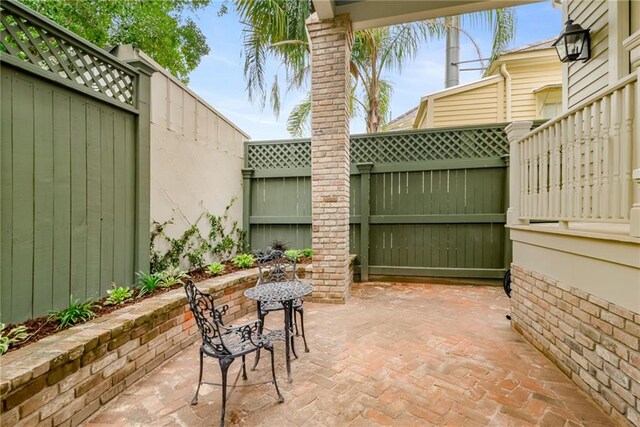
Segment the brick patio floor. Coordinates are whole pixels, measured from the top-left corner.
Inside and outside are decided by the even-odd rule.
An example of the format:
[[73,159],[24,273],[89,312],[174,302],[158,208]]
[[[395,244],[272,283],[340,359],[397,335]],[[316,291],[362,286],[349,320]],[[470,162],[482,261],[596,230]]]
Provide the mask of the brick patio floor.
[[[615,424],[556,367],[512,330],[506,318],[509,302],[499,287],[420,284],[371,284],[356,286],[347,305],[305,304],[305,317],[310,353],[299,352],[300,358],[292,361],[293,383],[287,383],[283,357],[283,343],[276,343],[277,377],[286,402],[277,404],[273,386],[269,384],[235,389],[228,400],[227,425],[312,426],[428,425],[559,426],[610,426]],[[198,406],[189,405],[197,382],[198,342],[173,357],[113,400],[87,421],[86,426],[194,426],[215,425],[219,422],[220,391],[217,387],[202,385]],[[268,358],[265,354],[256,372],[249,371],[249,382],[266,380],[270,376]],[[205,364],[205,380],[218,382],[220,377],[217,361],[210,359]],[[267,319],[267,327],[276,327],[283,321],[280,313],[272,313]],[[229,378],[233,380],[240,365],[239,360],[231,366]],[[296,348],[302,349],[301,339]]]

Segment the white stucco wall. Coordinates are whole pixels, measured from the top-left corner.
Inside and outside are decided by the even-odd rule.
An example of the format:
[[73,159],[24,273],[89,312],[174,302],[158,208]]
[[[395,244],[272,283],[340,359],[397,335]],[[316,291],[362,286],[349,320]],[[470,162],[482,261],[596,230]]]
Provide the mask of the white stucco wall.
[[[167,228],[167,234],[178,237],[206,210],[217,215],[222,215],[227,205],[235,198],[229,217],[229,226],[234,220],[242,227],[242,193],[243,141],[250,137],[160,66],[154,63],[158,71],[153,75],[151,83],[151,183],[150,196],[152,220],[163,222],[173,217],[175,223]],[[201,230],[208,231],[203,220]]]

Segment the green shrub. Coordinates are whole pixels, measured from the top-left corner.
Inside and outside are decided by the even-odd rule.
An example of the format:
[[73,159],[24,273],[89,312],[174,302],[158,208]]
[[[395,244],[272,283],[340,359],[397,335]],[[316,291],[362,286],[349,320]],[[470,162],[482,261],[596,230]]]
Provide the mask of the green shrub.
[[220,274],[224,271],[225,267],[224,265],[218,262],[214,262],[209,265],[207,269],[209,273],[215,276]]
[[303,256],[302,251],[298,250],[288,250],[284,252],[284,256],[292,261],[297,261]]
[[58,329],[60,329],[80,323],[83,323],[97,316],[96,315],[93,310],[99,306],[91,299],[88,299],[81,304],[78,299],[74,301],[72,295],[70,298],[70,304],[68,308],[62,310],[52,311],[50,312],[49,319],[58,323]]
[[302,256],[307,258],[311,258],[313,254],[313,250],[310,248],[306,248],[301,250],[302,254]]
[[4,329],[6,325],[4,323],[0,323],[0,355],[7,352],[11,344],[15,344],[28,338],[30,334],[26,333],[27,329],[25,326],[19,326],[12,329],[5,335]]
[[186,272],[177,267],[173,267],[175,268],[170,268],[160,273],[161,279],[161,287],[168,287],[172,286],[176,284],[184,284],[183,280],[190,277]]
[[156,290],[162,287],[164,283],[163,281],[164,277],[162,272],[157,273],[153,273],[137,272],[138,279],[138,283],[140,287],[138,294],[138,298],[148,293],[152,293]]
[[255,262],[255,257],[251,254],[240,254],[233,258],[232,262],[236,267],[241,268],[249,268],[253,266]]
[[105,301],[105,305],[119,305],[131,300],[133,295],[133,291],[130,287],[126,286],[116,287],[116,283],[112,283],[112,289],[107,291],[107,293],[109,296]]

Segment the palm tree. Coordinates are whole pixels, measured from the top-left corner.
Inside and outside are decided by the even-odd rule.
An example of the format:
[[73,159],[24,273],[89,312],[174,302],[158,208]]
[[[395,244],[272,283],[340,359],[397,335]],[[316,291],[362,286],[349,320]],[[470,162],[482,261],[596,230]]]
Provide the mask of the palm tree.
[[[279,115],[281,94],[279,72],[276,73],[268,95],[265,79],[265,67],[268,57],[279,59],[284,68],[287,90],[298,89],[306,84],[309,73],[309,46],[304,22],[313,10],[310,1],[288,0],[233,0],[242,21],[245,25],[244,34],[245,77],[250,100],[257,101],[264,107],[268,98],[274,113]],[[387,115],[392,93],[392,84],[383,77],[388,72],[402,69],[405,64],[416,56],[421,45],[427,41],[443,37],[451,22],[441,18],[381,28],[362,30],[355,32],[350,68],[352,76],[351,115],[364,115],[367,125],[367,132],[378,132],[383,124]],[[480,54],[479,48],[464,28],[465,24],[484,24],[489,26],[493,33],[492,58],[496,57],[514,37],[514,17],[511,8],[463,15],[459,30],[470,39]],[[311,110],[311,101],[309,97],[294,108],[288,118],[287,129],[294,136],[301,136],[308,128],[308,120]]]

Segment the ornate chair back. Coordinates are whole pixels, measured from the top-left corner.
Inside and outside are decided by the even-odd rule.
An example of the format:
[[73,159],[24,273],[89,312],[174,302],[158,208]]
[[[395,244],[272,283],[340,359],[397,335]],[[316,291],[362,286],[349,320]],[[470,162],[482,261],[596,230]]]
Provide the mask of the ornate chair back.
[[257,259],[259,271],[259,277],[257,285],[274,282],[292,281],[298,279],[296,273],[296,260],[286,257],[282,251],[278,250],[274,250],[263,256]]
[[185,289],[190,307],[203,340],[203,344],[211,348],[217,354],[221,356],[232,354],[224,343],[223,334],[221,334],[220,325],[224,325],[222,317],[227,313],[228,306],[223,306],[220,310],[216,309],[213,298],[210,294],[202,292],[198,289],[190,279],[185,285]]

